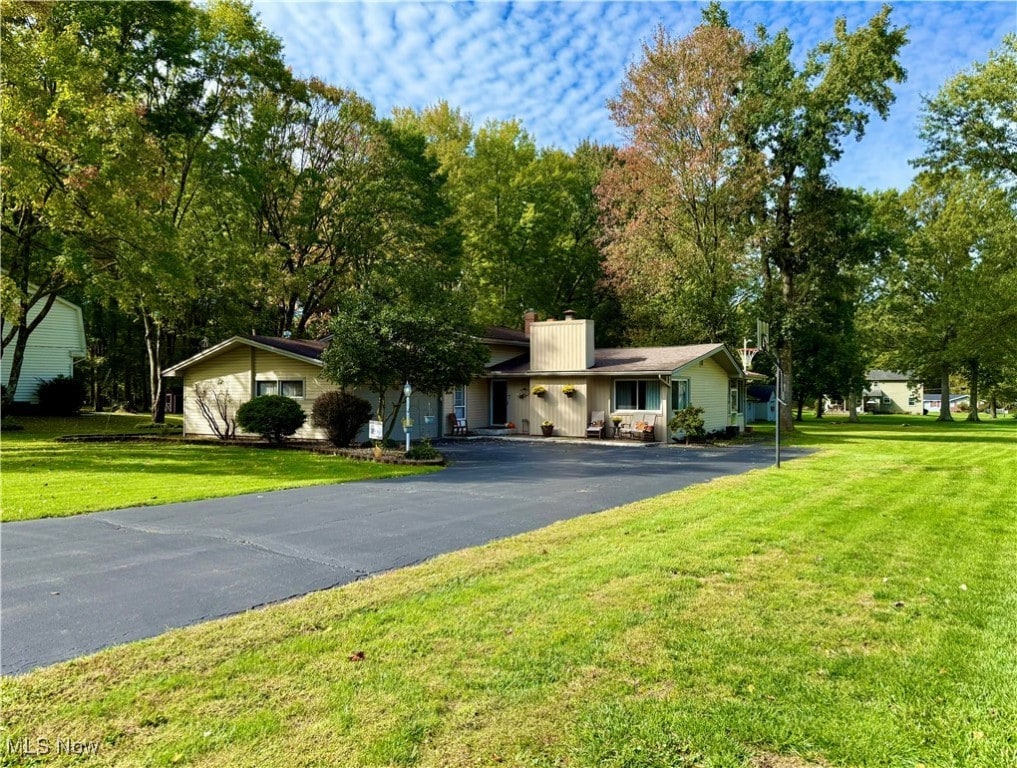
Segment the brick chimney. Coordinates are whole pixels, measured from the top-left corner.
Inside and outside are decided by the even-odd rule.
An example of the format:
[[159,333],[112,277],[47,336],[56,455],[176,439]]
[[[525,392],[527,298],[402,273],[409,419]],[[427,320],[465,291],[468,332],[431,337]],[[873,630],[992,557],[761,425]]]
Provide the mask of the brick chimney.
[[532,324],[537,321],[537,312],[530,310],[524,314],[524,332],[527,337],[530,337],[531,327]]

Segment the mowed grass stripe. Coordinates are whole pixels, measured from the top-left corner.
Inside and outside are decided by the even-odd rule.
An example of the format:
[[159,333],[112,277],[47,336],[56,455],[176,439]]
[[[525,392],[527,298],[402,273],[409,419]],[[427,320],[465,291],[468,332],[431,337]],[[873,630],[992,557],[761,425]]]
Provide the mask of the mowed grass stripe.
[[91,414],[72,419],[21,418],[26,431],[4,433],[0,450],[2,462],[2,520],[6,522],[64,516],[136,506],[145,506],[299,487],[403,476],[433,471],[432,467],[404,466],[357,461],[299,451],[251,448],[216,444],[199,445],[173,441],[62,443],[53,441],[56,436],[74,434],[152,434],[141,417],[106,414]]
[[[945,426],[915,419],[850,426],[807,423],[800,441],[823,451],[783,467],[726,479],[441,558],[421,566],[37,672],[4,683],[6,734],[31,736],[49,728],[103,741],[94,765],[332,765],[745,766],[773,755],[837,766],[1015,765],[1014,548],[1017,518],[1010,478],[1015,445],[1013,423]],[[928,439],[943,436],[974,438],[952,442]]]

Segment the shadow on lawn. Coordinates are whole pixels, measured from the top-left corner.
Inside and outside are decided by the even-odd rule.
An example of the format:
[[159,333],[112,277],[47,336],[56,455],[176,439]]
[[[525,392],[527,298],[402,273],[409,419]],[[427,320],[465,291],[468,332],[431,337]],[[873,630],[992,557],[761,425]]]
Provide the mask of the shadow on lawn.
[[[964,434],[948,435],[923,433],[917,430],[913,432],[895,432],[891,434],[877,434],[867,433],[845,434],[825,433],[820,435],[810,434],[808,441],[800,444],[804,446],[822,445],[828,443],[856,443],[868,441],[902,442],[945,443],[977,443],[989,445],[997,445],[1003,443],[1008,439],[1006,435],[978,435]],[[1010,439],[1017,439],[1017,429],[1014,434],[1009,436]]]
[[[133,472],[187,474],[224,477],[260,470],[275,477],[284,473],[299,478],[322,478],[327,481],[329,461],[338,457],[319,456],[291,451],[216,444],[200,445],[174,443],[169,441],[154,444],[146,441],[117,443],[34,443],[5,452],[4,469],[8,472],[43,473],[66,471],[109,473]],[[344,459],[341,466],[361,465],[365,467],[378,466]],[[312,463],[306,463],[308,455]]]

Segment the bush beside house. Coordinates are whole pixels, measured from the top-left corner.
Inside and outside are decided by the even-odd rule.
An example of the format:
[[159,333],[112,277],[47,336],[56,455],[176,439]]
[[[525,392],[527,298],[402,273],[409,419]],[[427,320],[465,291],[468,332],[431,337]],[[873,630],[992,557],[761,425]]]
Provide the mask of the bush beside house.
[[266,395],[256,397],[240,406],[236,413],[237,422],[245,431],[255,433],[272,443],[279,443],[302,427],[306,419],[306,415],[298,403],[293,399],[278,395]]

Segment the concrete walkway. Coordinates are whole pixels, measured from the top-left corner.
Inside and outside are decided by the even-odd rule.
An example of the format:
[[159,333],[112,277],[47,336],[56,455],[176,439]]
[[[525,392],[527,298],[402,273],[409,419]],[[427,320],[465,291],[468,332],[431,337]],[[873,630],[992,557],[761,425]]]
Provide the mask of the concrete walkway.
[[0,578],[2,605],[0,632],[0,672],[16,674],[115,645],[329,587],[468,547],[722,476],[771,465],[773,450],[762,444],[728,448],[654,448],[631,450],[621,447],[491,441],[467,441],[442,447],[454,465],[435,475],[307,488],[35,521],[4,523],[0,529]]

